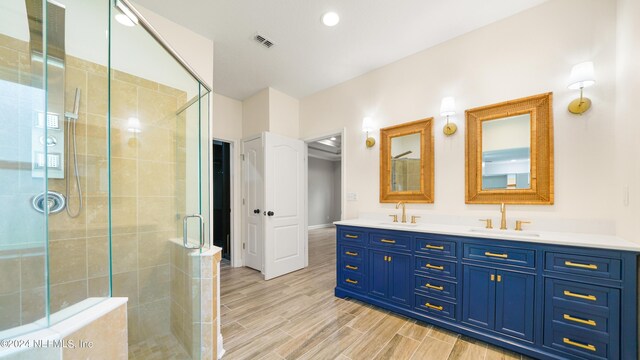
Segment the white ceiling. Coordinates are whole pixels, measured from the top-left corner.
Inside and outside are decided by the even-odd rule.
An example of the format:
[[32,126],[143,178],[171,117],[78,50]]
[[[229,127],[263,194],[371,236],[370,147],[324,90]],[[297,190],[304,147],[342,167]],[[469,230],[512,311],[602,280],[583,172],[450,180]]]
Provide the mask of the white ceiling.
[[[216,93],[242,100],[269,86],[297,98],[301,98],[350,79],[435,45],[542,3],[548,0],[402,0],[398,1],[382,0],[184,0],[180,1],[136,0],[141,5],[196,32],[214,40],[215,51],[213,88]],[[332,29],[323,25],[320,18],[327,11],[336,11],[340,16],[340,23]],[[257,33],[265,36],[277,44],[268,49],[255,42],[252,37]]]

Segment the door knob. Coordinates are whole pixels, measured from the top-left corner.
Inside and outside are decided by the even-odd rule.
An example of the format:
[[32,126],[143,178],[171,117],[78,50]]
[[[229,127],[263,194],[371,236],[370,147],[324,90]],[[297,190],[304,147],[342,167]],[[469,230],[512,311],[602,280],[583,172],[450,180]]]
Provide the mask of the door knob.
[[260,213],[260,209],[254,209],[253,212],[255,214],[259,214]]
[[269,216],[273,216],[274,214],[274,212],[272,211],[268,211],[267,214]]

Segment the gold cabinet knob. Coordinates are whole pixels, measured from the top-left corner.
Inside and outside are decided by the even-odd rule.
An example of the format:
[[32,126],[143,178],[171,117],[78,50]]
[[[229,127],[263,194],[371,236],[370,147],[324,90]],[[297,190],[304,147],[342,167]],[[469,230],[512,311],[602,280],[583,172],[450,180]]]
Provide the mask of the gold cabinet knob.
[[530,221],[517,220],[516,222],[515,231],[522,231],[522,224],[529,224],[532,222]]
[[491,229],[493,228],[492,223],[492,219],[479,219],[479,221],[484,221],[485,223],[485,228],[487,229]]
[[398,215],[396,214],[392,215],[388,215],[391,217],[392,217],[394,223],[398,222]]
[[422,216],[418,216],[412,215],[411,218],[411,223],[414,224],[416,223],[416,219],[421,217]]

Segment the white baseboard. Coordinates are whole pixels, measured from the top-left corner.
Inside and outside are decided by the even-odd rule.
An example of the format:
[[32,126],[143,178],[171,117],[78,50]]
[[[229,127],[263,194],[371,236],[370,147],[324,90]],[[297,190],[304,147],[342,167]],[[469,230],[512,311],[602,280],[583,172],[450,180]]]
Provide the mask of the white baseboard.
[[329,228],[335,226],[331,223],[327,224],[322,224],[318,225],[308,226],[308,230],[320,229],[325,228]]

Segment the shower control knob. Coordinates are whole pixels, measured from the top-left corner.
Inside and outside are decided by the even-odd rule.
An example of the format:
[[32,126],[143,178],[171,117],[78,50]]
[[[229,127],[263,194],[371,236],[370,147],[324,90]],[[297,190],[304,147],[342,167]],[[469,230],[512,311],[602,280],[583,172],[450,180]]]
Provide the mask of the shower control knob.
[[272,211],[268,211],[267,214],[269,216],[273,216],[274,214],[274,212]]
[[260,213],[260,209],[254,209],[253,212],[255,214],[259,214]]

